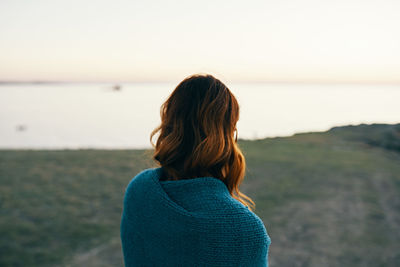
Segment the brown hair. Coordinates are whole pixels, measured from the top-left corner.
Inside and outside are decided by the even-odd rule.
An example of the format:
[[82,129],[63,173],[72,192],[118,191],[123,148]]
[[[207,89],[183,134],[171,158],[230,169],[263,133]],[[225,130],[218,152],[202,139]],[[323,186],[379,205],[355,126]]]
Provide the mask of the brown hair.
[[[162,166],[166,176],[171,180],[186,179],[209,176],[218,178],[224,182],[232,196],[250,209],[256,208],[253,200],[239,191],[239,187],[244,178],[246,165],[244,157],[237,143],[237,133],[236,124],[239,119],[239,106],[237,100],[227,87],[222,82],[211,75],[196,74],[183,79],[160,108],[161,124],[151,132],[150,141],[154,149],[153,159]],[[152,140],[155,134],[160,131],[160,134],[155,145]]]

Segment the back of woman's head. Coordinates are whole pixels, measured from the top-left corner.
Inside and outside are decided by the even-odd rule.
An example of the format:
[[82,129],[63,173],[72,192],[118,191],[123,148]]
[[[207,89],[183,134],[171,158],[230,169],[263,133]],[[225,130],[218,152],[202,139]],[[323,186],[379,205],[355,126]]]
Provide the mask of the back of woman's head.
[[[196,74],[186,78],[178,85],[161,107],[161,125],[152,131],[150,141],[155,149],[153,157],[163,168],[167,177],[173,180],[210,176],[218,178],[224,182],[233,197],[240,201],[250,209],[255,208],[255,203],[248,197],[239,191],[240,184],[244,178],[246,165],[244,157],[237,143],[237,133],[236,124],[239,119],[239,106],[235,97],[222,82],[211,75],[204,75]],[[152,142],[153,136],[160,131],[156,144]]]

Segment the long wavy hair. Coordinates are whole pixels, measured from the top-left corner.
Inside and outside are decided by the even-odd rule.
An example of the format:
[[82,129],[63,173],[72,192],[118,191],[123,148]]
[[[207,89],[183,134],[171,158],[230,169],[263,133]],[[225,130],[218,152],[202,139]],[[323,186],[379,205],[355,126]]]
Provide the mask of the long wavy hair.
[[[230,91],[225,84],[211,75],[196,74],[183,79],[160,108],[161,124],[151,132],[150,141],[154,149],[153,159],[161,166],[168,180],[188,179],[198,177],[212,176],[223,181],[232,196],[246,206],[252,211],[255,207],[254,201],[238,190],[244,178],[246,165],[245,159],[237,143],[237,131],[236,124],[239,119],[239,106],[235,97]],[[159,132],[159,136],[155,145],[152,140],[154,135]]]

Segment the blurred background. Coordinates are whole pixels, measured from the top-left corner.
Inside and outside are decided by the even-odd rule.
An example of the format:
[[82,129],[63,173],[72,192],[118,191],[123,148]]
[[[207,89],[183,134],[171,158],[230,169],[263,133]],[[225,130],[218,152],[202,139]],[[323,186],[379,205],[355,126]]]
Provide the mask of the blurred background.
[[241,190],[256,202],[256,213],[263,221],[272,240],[269,257],[270,266],[400,266],[400,27],[400,2],[392,0],[336,1],[317,0],[249,1],[111,1],[41,0],[37,1],[1,0],[0,5],[0,208],[0,266],[123,266],[119,227],[125,185],[142,169],[152,167],[150,133],[160,122],[160,106],[181,80],[194,73],[209,73],[224,82],[238,99],[241,110],[238,128],[239,145],[245,154],[248,168]]

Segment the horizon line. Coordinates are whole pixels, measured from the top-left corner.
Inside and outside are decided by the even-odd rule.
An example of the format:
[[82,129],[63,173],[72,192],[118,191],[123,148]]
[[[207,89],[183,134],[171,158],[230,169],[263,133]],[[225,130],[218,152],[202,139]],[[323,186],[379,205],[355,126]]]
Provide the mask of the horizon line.
[[[104,83],[109,84],[118,84],[151,83],[174,83],[178,81],[170,79],[161,79],[159,80],[118,80],[120,81],[112,80],[104,80],[100,81],[90,80],[28,80],[0,80],[0,85],[34,84],[77,84],[81,83],[94,84],[100,84]],[[232,80],[228,82],[233,83],[240,83],[263,84],[352,84],[389,85],[400,85],[400,81],[393,81],[385,80],[381,81],[351,80],[311,80],[313,79],[305,80],[307,79],[299,80],[257,80]]]

